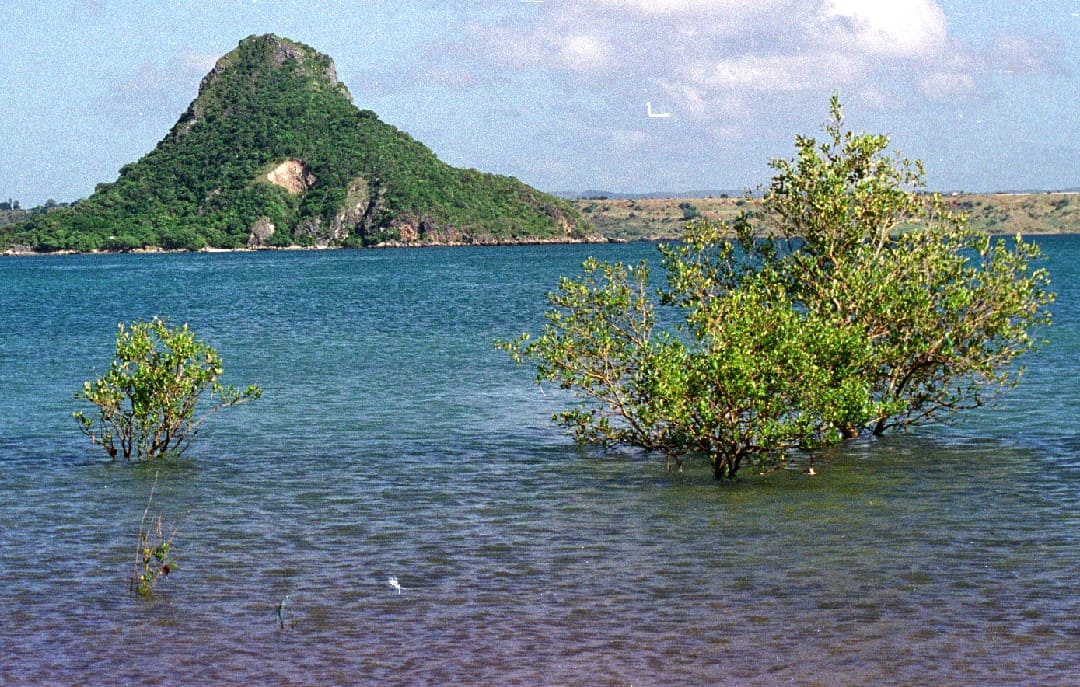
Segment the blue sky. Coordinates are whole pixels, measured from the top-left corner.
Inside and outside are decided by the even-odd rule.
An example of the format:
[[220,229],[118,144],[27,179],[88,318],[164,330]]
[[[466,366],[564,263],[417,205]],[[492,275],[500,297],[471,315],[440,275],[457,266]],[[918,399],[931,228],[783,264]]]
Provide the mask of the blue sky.
[[196,95],[201,77],[246,35],[272,32],[307,44],[332,57],[358,105],[415,136],[450,164],[509,174],[546,191],[598,189],[625,192],[752,188],[768,180],[768,159],[792,155],[794,134],[816,134],[826,117],[828,96],[839,92],[852,129],[889,133],[897,151],[925,161],[928,185],[935,190],[1055,189],[1080,186],[1080,0],[580,0],[316,1],[239,0],[150,2],[131,0],[5,1],[0,20],[0,197],[20,200],[23,206],[85,198],[99,182],[115,180],[119,167],[150,152]]

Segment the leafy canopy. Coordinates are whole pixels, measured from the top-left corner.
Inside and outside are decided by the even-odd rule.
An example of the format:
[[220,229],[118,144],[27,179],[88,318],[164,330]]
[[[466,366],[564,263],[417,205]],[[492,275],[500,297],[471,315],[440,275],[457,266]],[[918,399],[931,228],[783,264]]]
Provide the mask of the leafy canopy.
[[885,155],[889,140],[881,135],[857,134],[843,128],[843,113],[837,97],[833,97],[826,142],[798,137],[796,161],[774,160],[775,177],[764,199],[766,236],[783,245],[784,257],[773,261],[786,288],[798,305],[837,326],[857,326],[874,353],[859,373],[868,381],[876,409],[866,426],[875,433],[950,416],[958,410],[981,407],[987,394],[1016,384],[1023,369],[1013,365],[1014,359],[1038,345],[1031,332],[1051,322],[1048,306],[1053,299],[1046,270],[1033,268],[1040,252],[1033,242],[990,238],[971,229],[965,216],[947,212],[940,196],[921,194],[923,171],[921,163]]
[[[760,468],[775,464],[790,449],[812,449],[857,436],[944,418],[959,410],[981,406],[987,395],[1020,379],[1014,359],[1039,344],[1031,332],[1050,321],[1048,274],[1032,266],[1039,250],[1021,239],[994,241],[969,229],[964,216],[947,213],[939,197],[922,194],[922,164],[887,155],[888,137],[845,130],[840,102],[834,96],[824,142],[797,136],[795,160],[773,160],[775,175],[763,198],[763,213],[727,223],[690,222],[682,243],[660,247],[668,280],[665,289],[650,288],[648,267],[586,261],[582,277],[564,280],[548,297],[547,323],[540,337],[499,343],[519,361],[535,362],[539,381],[553,381],[577,394],[579,404],[555,416],[581,442],[659,450],[678,465],[686,455],[707,455],[717,478],[733,477],[748,458]],[[657,329],[657,306],[675,310],[680,324],[672,329]]]
[[262,389],[253,385],[241,391],[217,382],[223,370],[220,355],[203,341],[197,340],[187,326],[172,328],[156,317],[150,322],[135,322],[129,327],[119,324],[116,342],[116,356],[107,373],[96,380],[85,382],[76,398],[96,405],[97,412],[89,416],[80,411],[73,413],[83,432],[115,459],[119,456],[130,462],[147,461],[178,456],[189,446],[206,417],[218,410],[261,397]]

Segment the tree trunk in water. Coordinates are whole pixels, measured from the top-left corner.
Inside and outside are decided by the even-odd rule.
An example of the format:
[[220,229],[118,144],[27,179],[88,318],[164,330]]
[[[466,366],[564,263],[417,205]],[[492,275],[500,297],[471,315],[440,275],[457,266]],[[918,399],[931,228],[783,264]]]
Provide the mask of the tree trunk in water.
[[724,479],[734,479],[740,463],[742,455],[741,452],[737,452],[733,455],[724,454],[714,455],[713,461],[714,473],[714,479],[718,481]]

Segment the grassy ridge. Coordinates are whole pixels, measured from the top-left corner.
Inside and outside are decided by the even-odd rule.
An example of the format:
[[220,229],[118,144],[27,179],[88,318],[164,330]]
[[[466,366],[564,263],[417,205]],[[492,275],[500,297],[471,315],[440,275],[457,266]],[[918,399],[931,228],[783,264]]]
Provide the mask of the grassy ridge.
[[[686,221],[700,216],[712,220],[731,220],[741,212],[757,209],[758,201],[739,198],[707,197],[703,198],[580,199],[572,202],[599,233],[611,240],[672,240],[680,237]],[[962,194],[946,196],[946,201],[953,210],[967,213],[973,227],[994,234],[1047,234],[1080,232],[1080,193],[1039,193],[1035,194]]]

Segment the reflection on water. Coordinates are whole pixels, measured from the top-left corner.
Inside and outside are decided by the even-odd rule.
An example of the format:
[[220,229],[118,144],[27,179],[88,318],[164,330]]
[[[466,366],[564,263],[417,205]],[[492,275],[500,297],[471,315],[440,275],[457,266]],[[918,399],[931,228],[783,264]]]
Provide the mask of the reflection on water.
[[[161,679],[179,684],[648,685],[1068,684],[1080,670],[1080,610],[1075,589],[1079,559],[1080,463],[1075,428],[1080,391],[1060,383],[1061,351],[1075,351],[1078,333],[1072,293],[1078,241],[1054,238],[1052,271],[1060,299],[1050,348],[1030,361],[1029,380],[1003,406],[951,428],[852,444],[817,457],[815,478],[797,469],[717,486],[704,465],[675,475],[638,453],[603,454],[575,449],[546,419],[559,401],[491,348],[491,339],[538,327],[542,293],[590,252],[630,260],[653,254],[647,245],[197,256],[106,256],[0,261],[0,372],[9,383],[0,413],[0,684],[126,684]],[[216,417],[187,460],[155,470],[103,463],[70,420],[72,390],[107,363],[116,322],[155,314],[186,321],[221,350],[231,382],[264,385],[265,398]],[[150,601],[128,594],[126,581],[140,516],[156,477],[155,504],[178,529],[174,544],[179,566]]]

